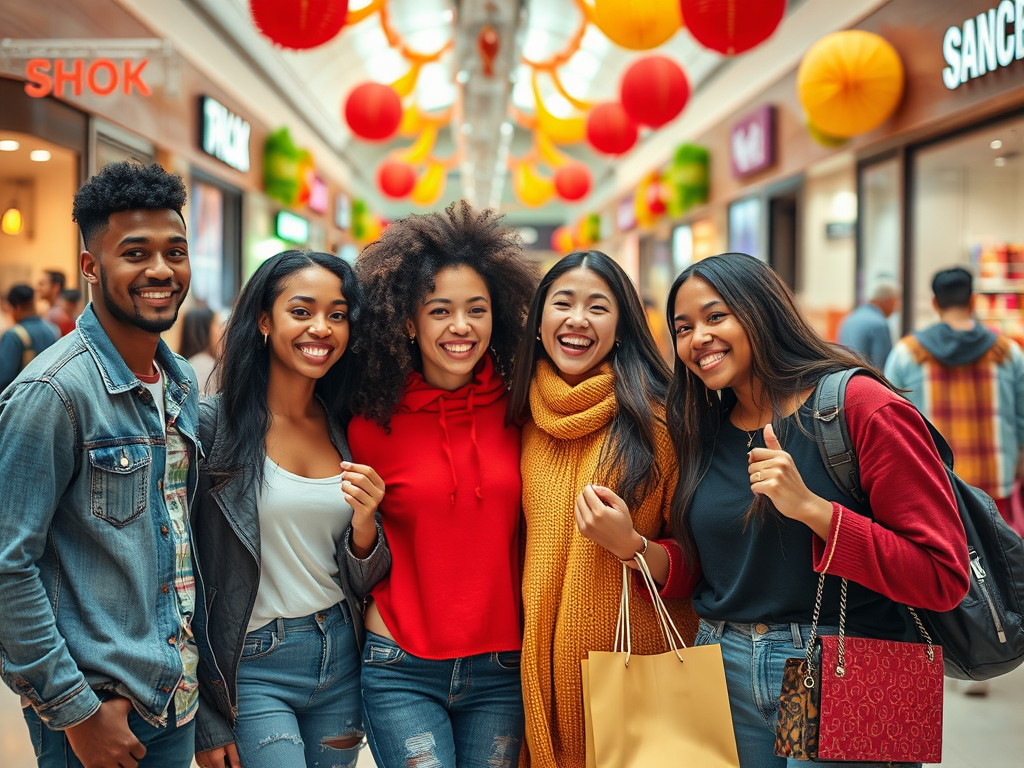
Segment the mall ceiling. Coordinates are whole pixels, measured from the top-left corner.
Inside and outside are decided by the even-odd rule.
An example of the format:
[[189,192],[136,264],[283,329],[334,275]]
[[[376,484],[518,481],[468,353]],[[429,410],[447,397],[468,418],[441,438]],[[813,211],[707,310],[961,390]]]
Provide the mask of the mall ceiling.
[[[438,61],[423,65],[412,97],[423,113],[442,114],[454,105],[451,119],[440,129],[433,156],[450,159],[461,146],[460,162],[447,169],[446,190],[435,207],[464,195],[482,204],[499,204],[514,220],[559,224],[586,209],[586,199],[572,208],[554,202],[537,209],[525,209],[514,196],[507,175],[507,161],[527,154],[533,146],[532,132],[516,125],[516,109],[528,119],[536,109],[529,70],[521,59],[544,60],[566,49],[583,21],[575,0],[388,0],[388,22],[412,51],[436,51],[450,41],[454,43]],[[413,139],[399,138],[381,143],[368,143],[352,135],[341,113],[348,93],[362,81],[393,82],[409,70],[408,62],[389,44],[378,13],[350,26],[324,45],[303,52],[280,49],[258,32],[250,17],[248,0],[184,0],[238,51],[261,76],[351,167],[357,194],[366,195],[386,218],[409,213],[410,202],[390,201],[377,191],[375,171],[391,151],[412,145]],[[558,70],[565,89],[574,98],[587,101],[617,100],[619,77],[631,61],[655,51],[630,51],[617,46],[590,24],[575,54]],[[729,60],[698,45],[683,28],[656,50],[681,64],[696,95]],[[582,142],[562,147],[564,153],[589,165],[593,179],[592,198],[613,184],[613,161]],[[489,18],[501,34],[502,46],[491,78],[480,73],[478,39],[483,18]],[[546,78],[538,82],[542,100],[554,115],[569,116],[573,107]],[[369,4],[370,0],[350,0],[350,14]],[[642,132],[638,148],[654,133]],[[801,2],[790,0],[790,11]]]

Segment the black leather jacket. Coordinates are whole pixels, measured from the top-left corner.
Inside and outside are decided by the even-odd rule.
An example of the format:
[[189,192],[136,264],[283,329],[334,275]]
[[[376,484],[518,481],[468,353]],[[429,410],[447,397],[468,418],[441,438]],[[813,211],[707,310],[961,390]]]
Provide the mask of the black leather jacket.
[[[196,752],[205,751],[235,741],[232,730],[237,710],[237,673],[248,622],[255,602],[260,578],[260,544],[255,467],[247,467],[241,476],[215,490],[203,464],[200,469],[199,487],[191,519],[197,588],[205,594],[205,610],[199,609],[204,601],[197,601],[194,629],[200,656],[198,670],[200,701],[197,717]],[[363,598],[390,569],[391,557],[378,516],[378,539],[374,550],[363,560],[357,559],[350,549],[351,526],[346,532],[337,550],[340,585],[352,609],[353,626],[360,649],[365,635],[362,616]],[[221,413],[220,395],[200,404],[200,434],[210,462],[215,464],[224,443],[218,424]],[[352,460],[344,433],[331,421],[331,441],[345,460]]]

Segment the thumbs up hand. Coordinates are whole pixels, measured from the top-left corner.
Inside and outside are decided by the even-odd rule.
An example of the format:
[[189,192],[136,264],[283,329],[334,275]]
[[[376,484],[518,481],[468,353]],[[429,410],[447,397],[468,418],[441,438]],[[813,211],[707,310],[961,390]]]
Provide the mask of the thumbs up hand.
[[748,455],[748,469],[751,488],[755,494],[763,494],[769,497],[778,511],[786,517],[806,523],[823,538],[827,538],[828,530],[832,514],[832,503],[808,490],[790,454],[784,450],[774,432],[773,426],[769,424],[764,427],[765,448],[753,448]]

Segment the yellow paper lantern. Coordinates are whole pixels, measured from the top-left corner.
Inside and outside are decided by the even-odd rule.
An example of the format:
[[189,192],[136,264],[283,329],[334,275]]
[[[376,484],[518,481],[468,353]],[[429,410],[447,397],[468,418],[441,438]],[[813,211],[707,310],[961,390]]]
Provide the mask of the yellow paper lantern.
[[12,206],[3,213],[0,223],[0,230],[9,235],[17,235],[22,231],[23,225],[23,217],[21,212],[16,206]]
[[602,33],[619,46],[632,50],[646,50],[657,47],[671,38],[683,24],[679,0],[595,0],[593,10],[593,21]]
[[520,203],[527,207],[534,208],[539,207],[547,203],[555,195],[555,186],[553,180],[539,174],[536,167],[533,163],[524,161],[516,161],[512,170],[513,190]]
[[904,69],[897,52],[885,39],[875,34],[858,30],[849,30],[828,35],[816,43],[806,54],[799,68],[797,84],[799,98],[807,114],[808,121],[823,133],[833,137],[847,138],[873,130],[889,118],[900,102],[904,86]]

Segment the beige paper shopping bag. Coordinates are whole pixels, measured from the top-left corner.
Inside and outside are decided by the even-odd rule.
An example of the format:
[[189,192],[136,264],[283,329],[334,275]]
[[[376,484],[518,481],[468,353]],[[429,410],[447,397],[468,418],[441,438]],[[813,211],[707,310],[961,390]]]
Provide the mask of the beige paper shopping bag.
[[739,765],[721,653],[719,646],[686,647],[659,597],[643,560],[638,558],[670,651],[646,657],[630,653],[629,624],[629,577],[624,565],[623,590],[614,651],[590,651],[588,660],[581,661],[586,731],[587,768],[644,768],[678,766],[706,768],[738,768]]

